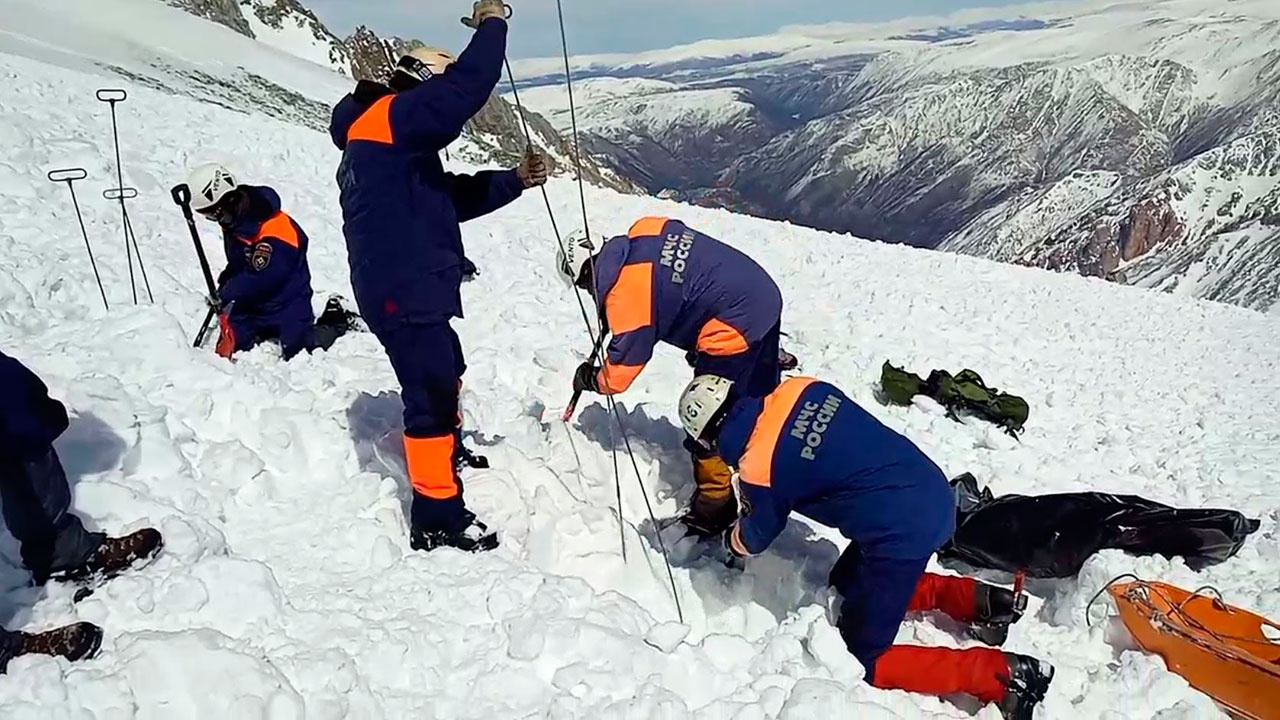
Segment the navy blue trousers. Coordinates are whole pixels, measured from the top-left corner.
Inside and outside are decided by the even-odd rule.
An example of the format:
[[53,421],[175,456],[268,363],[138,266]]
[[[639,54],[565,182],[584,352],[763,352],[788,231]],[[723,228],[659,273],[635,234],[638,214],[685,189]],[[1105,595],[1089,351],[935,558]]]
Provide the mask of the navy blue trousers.
[[268,316],[233,313],[230,317],[230,322],[235,338],[235,351],[240,352],[248,350],[261,342],[272,339],[278,340],[283,350],[283,359],[289,360],[301,352],[316,347],[314,321],[314,315],[309,304],[303,305],[299,303],[297,307],[291,307],[286,311]]
[[867,682],[873,684],[876,660],[892,645],[930,559],[896,559],[865,553],[857,542],[851,542],[842,554],[831,572],[829,581],[840,593],[843,598],[837,627],[849,650],[865,668]]
[[19,542],[23,562],[38,584],[43,584],[51,573],[74,569],[82,565],[104,540],[106,535],[87,531],[78,517],[69,511],[71,497],[66,475],[55,450],[49,448],[47,452],[30,457],[0,459],[0,500],[7,529]]
[[405,448],[410,480],[414,490],[411,523],[415,529],[427,530],[460,531],[468,524],[461,480],[453,462],[460,436],[459,394],[461,379],[466,367],[459,338],[448,322],[434,323],[406,323],[387,329],[378,335],[399,381],[404,408]]

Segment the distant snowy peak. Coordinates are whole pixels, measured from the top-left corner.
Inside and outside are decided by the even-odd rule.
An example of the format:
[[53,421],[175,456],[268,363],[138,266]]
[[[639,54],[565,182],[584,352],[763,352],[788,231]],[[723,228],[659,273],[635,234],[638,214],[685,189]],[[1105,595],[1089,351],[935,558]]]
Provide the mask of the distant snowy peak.
[[345,74],[350,74],[350,60],[349,53],[344,43],[326,28],[311,11],[295,0],[164,0],[169,4],[203,18],[223,25],[244,35],[302,58]]
[[343,42],[327,29],[311,11],[294,0],[240,0],[241,10],[248,10],[246,17],[257,38],[266,43],[322,65],[327,65],[346,74],[350,74],[351,66],[350,52]]
[[394,66],[402,50],[407,49],[410,43],[399,38],[382,38],[366,26],[361,25],[344,41],[349,53],[351,65],[350,73],[355,79],[381,81],[386,78]]

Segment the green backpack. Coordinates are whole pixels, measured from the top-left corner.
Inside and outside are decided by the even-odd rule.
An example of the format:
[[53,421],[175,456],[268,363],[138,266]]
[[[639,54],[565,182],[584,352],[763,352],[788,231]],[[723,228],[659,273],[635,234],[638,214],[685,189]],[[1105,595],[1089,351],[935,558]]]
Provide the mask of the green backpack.
[[894,366],[886,360],[882,368],[881,389],[884,399],[890,403],[903,406],[910,405],[913,396],[922,394],[933,398],[948,410],[948,417],[958,421],[957,412],[965,411],[975,414],[1001,427],[1014,438],[1023,430],[1029,415],[1029,406],[1022,398],[988,387],[977,372],[966,369],[953,376],[945,370],[933,370],[927,380]]

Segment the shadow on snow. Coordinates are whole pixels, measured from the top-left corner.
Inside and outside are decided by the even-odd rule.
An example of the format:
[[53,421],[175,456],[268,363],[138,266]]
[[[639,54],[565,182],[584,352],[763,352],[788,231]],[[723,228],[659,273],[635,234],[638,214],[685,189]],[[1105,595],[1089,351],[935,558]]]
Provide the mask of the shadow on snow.
[[[105,422],[93,414],[85,412],[71,414],[69,427],[54,443],[74,498],[74,487],[84,478],[118,469],[128,447],[126,442]],[[19,628],[29,622],[31,608],[46,596],[46,589],[32,585],[30,574],[23,565],[19,551],[19,545],[6,528],[0,535],[0,624],[7,629]],[[94,530],[93,523],[87,518],[82,518],[87,528]],[[74,507],[69,511],[75,513]]]

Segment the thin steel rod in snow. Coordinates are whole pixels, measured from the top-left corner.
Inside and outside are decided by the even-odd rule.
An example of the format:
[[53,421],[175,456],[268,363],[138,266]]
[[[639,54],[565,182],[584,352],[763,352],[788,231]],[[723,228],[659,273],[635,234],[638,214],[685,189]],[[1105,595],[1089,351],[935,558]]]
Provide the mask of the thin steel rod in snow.
[[[508,59],[504,55],[504,62],[508,81],[512,90],[513,98],[526,140],[526,152],[531,152],[533,148],[531,133],[524,108],[520,100],[513,73]],[[539,186],[553,231],[562,252],[564,248],[563,243],[545,185]],[[580,309],[589,331],[591,327],[588,315],[585,306],[579,297]]]
[[[630,443],[628,434],[612,396],[606,395],[608,407],[621,434],[658,541],[668,576],[679,621],[684,622],[682,606],[668,552],[642,477]],[[573,97],[572,80],[563,9],[561,0],[556,1],[573,136],[574,163],[577,175],[584,231],[587,238],[591,238],[585,195],[585,188],[582,167],[579,136],[576,119],[576,109]],[[617,509],[625,559],[625,536],[622,526],[621,488],[620,473],[617,468],[616,443],[612,438],[613,429],[611,425],[611,443],[614,452],[615,484],[618,505]],[[601,353],[606,329],[602,320],[598,344],[593,349],[592,362]],[[593,287],[597,308],[601,307],[598,288]],[[590,336],[592,327],[588,321],[587,328]],[[571,415],[572,407],[566,415]]]
[[87,171],[82,168],[69,168],[50,171],[47,176],[50,181],[57,183],[66,183],[70,193],[91,265],[105,307],[109,312],[109,306],[101,279],[96,264],[76,195],[74,189],[73,183],[87,178]]
[[[104,88],[96,91],[97,100],[109,104],[111,116],[113,141],[115,153],[117,175],[118,179],[117,188],[124,188],[118,136],[118,129],[116,113],[116,104],[125,101],[129,95],[122,89],[110,89]],[[133,265],[133,252],[130,246],[127,225],[127,214],[122,193],[119,201],[121,212],[122,231],[129,270],[131,288],[134,304],[138,304],[138,300]]]
[[[130,218],[126,211],[124,215],[124,223],[127,241],[132,243],[133,253],[137,258],[139,268],[148,296],[149,302],[154,303],[154,298],[147,275]],[[125,200],[133,199],[138,196],[138,191],[134,188],[114,188],[103,191],[104,200],[118,200],[123,204]]]
[[584,230],[590,238],[589,222],[586,206],[584,180],[582,170],[580,140],[576,118],[576,109],[573,92],[570,63],[562,4],[561,0],[556,0],[558,19],[561,38],[566,80],[566,85],[569,103],[573,141],[574,160],[578,178],[578,185],[582,209]]

